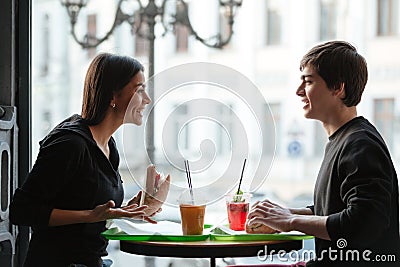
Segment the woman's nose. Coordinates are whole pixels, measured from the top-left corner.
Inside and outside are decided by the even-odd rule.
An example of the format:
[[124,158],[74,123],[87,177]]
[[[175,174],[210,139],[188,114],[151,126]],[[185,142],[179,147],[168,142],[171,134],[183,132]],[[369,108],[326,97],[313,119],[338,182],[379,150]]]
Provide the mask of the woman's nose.
[[150,104],[152,101],[150,97],[148,95],[146,91],[145,94],[145,98],[144,96],[143,100],[145,103],[146,104]]

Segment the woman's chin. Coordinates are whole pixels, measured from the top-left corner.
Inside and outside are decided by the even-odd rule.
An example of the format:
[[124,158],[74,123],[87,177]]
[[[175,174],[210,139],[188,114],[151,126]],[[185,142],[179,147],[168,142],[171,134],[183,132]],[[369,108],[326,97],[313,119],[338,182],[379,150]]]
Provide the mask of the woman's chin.
[[142,124],[142,120],[141,119],[139,120],[135,120],[133,123],[138,126],[141,126]]

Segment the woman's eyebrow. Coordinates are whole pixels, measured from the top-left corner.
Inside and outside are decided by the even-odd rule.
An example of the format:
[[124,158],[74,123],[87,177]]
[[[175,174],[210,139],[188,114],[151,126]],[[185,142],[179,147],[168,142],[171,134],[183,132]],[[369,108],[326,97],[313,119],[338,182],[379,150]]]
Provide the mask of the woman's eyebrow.
[[139,83],[135,85],[135,89],[137,87],[144,87],[145,85],[145,83]]

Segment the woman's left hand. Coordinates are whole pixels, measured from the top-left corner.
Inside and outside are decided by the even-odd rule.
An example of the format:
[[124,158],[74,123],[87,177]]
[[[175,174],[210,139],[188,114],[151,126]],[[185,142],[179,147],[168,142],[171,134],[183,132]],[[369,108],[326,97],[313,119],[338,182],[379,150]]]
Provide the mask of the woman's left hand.
[[128,201],[127,206],[136,204],[137,205],[139,206],[140,204],[141,199],[142,195],[142,192],[144,191],[139,191],[136,196],[135,196],[130,200]]
[[[135,205],[139,206],[141,201],[142,195],[145,192],[143,191],[139,191],[137,195],[133,197],[129,202],[128,200],[127,206],[130,206]],[[152,223],[156,223],[158,222],[149,218],[154,216],[162,210],[160,206],[160,208],[151,214],[147,214],[146,212],[146,216],[142,216],[144,217],[142,218],[148,222]],[[149,205],[146,205],[146,209],[148,206]]]

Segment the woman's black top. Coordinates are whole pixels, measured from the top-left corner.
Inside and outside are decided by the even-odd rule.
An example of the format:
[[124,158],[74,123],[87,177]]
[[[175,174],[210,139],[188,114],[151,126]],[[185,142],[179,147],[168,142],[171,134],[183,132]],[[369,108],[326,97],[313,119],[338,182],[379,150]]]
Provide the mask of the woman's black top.
[[121,178],[118,171],[119,157],[115,142],[112,137],[109,142],[110,155],[108,159],[97,145],[88,126],[80,116],[74,115],[61,123],[47,136],[40,142],[40,150],[36,161],[24,184],[16,190],[10,208],[10,219],[13,224],[31,226],[32,232],[27,258],[24,266],[67,266],[73,263],[89,266],[101,266],[101,257],[106,255],[107,240],[100,235],[105,229],[105,221],[94,223],[81,223],[52,227],[48,225],[50,215],[53,209],[74,210],[91,210],[97,206],[111,200],[115,201],[116,207],[120,207],[123,199],[123,190]]

